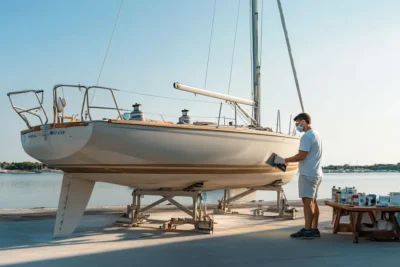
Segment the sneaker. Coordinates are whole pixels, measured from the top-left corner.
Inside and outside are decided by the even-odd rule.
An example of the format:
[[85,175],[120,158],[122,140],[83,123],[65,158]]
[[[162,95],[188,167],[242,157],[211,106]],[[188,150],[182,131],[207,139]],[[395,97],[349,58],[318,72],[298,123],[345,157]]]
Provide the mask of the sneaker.
[[301,237],[299,238],[304,239],[312,239],[316,236],[314,236],[314,231],[310,229],[311,230],[304,230],[304,231]]
[[314,237],[321,237],[320,232],[318,229],[312,229]]
[[291,238],[299,238],[303,236],[304,235],[304,231],[307,231],[305,230],[307,229],[303,228],[301,229],[297,232],[290,235]]

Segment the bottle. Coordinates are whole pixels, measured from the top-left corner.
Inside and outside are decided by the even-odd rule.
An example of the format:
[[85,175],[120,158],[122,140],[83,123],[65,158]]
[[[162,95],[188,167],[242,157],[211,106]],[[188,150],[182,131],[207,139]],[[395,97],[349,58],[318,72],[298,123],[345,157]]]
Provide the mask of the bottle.
[[337,196],[338,198],[337,203],[340,203],[341,201],[341,187],[338,187],[337,192]]
[[341,204],[345,205],[347,202],[347,194],[346,190],[347,192],[346,188],[345,188],[341,190]]
[[332,192],[332,201],[335,202],[336,191],[337,191],[336,187],[334,186],[333,185]]
[[341,191],[339,190],[336,191],[335,199],[335,203],[339,203],[341,200]]
[[348,187],[347,190],[347,204],[351,204],[352,203],[353,195],[353,189],[352,187]]

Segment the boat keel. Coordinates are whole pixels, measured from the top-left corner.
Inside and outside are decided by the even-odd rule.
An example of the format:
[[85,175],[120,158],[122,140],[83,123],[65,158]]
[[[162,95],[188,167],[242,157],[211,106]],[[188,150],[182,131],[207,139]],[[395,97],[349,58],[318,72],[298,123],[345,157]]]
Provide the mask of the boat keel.
[[62,184],[58,207],[53,237],[54,238],[70,236],[78,225],[88,203],[94,187],[95,183],[94,181],[90,181],[78,179],[70,174],[64,174]]

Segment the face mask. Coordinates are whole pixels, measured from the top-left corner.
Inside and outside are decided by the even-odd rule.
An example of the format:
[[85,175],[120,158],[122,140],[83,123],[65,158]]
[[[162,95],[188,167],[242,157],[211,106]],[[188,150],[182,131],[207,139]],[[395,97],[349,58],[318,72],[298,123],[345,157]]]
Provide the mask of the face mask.
[[298,132],[303,132],[303,126],[300,124],[296,127]]

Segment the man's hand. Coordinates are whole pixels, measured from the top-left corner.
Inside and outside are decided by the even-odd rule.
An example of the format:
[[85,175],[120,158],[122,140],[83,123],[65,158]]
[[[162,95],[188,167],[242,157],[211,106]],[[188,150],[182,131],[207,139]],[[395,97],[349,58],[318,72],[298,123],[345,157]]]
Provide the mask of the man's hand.
[[274,163],[277,164],[285,164],[285,159],[279,156],[276,156],[274,160]]

